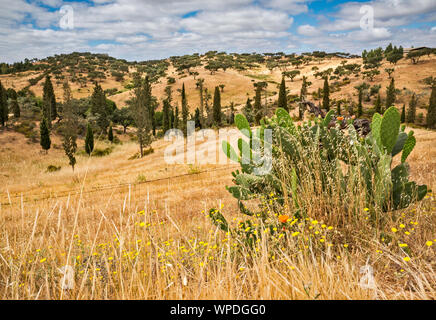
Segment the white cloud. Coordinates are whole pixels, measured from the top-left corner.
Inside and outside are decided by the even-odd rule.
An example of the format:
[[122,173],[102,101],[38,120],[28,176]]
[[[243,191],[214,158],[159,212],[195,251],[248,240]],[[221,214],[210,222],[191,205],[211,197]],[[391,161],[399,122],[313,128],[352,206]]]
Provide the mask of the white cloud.
[[306,36],[315,36],[320,34],[320,32],[316,27],[309,25],[300,25],[297,30],[299,34]]

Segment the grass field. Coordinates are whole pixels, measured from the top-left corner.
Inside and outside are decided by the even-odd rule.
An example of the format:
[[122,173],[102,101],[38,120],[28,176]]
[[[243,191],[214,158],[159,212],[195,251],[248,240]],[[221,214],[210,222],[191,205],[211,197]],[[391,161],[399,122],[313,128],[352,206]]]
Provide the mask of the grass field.
[[[299,222],[302,247],[291,237],[266,240],[258,244],[256,252],[249,251],[240,241],[215,228],[206,214],[210,208],[221,208],[229,221],[236,225],[241,218],[235,199],[225,190],[225,185],[231,185],[233,165],[167,165],[163,160],[163,152],[168,142],[158,141],[153,144],[155,152],[143,159],[127,160],[137,149],[137,145],[126,140],[108,156],[99,158],[79,156],[76,172],[72,172],[61,150],[54,149],[47,155],[40,154],[38,145],[30,145],[25,151],[20,147],[22,135],[4,131],[1,138],[11,142],[1,148],[2,178],[0,215],[0,295],[1,299],[327,299],[435,299],[436,279],[434,253],[436,239],[436,198],[431,192],[422,202],[400,212],[390,213],[389,223],[384,227],[387,234],[408,245],[410,254],[395,245],[382,243],[375,235],[365,234],[364,221],[358,230],[345,228],[328,221],[314,209],[309,220]],[[435,132],[416,129],[417,146],[409,158],[412,176],[417,182],[428,184],[433,190],[436,186],[436,167]],[[63,289],[63,266],[72,267],[74,287]],[[365,273],[361,273],[365,264],[373,268],[375,285],[368,288],[361,284],[365,281]],[[44,172],[48,164],[61,165],[62,170],[52,173]],[[316,239],[326,238],[322,252]]]

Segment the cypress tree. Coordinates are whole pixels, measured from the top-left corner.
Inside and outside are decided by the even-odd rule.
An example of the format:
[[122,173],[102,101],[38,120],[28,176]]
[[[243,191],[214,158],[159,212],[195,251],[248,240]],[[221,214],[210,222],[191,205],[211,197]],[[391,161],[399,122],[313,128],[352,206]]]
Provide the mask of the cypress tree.
[[174,123],[174,128],[179,129],[180,125],[179,112],[178,106],[175,107]]
[[390,84],[387,88],[386,105],[386,109],[394,105],[396,99],[395,88],[394,78],[392,78]]
[[381,106],[381,98],[380,94],[378,94],[377,99],[376,99],[374,107],[375,111],[376,112],[380,114],[382,113]]
[[112,126],[109,127],[108,135],[108,139],[112,144],[114,140],[113,130]]
[[63,119],[64,124],[63,125],[64,127],[62,133],[63,137],[62,142],[63,147],[73,171],[76,163],[75,153],[77,149],[77,145],[76,140],[77,140],[78,120],[76,116],[73,111],[73,106],[71,102],[71,90],[67,81],[66,80],[63,87],[64,91]]
[[170,129],[171,116],[169,108],[169,104],[167,99],[166,98],[163,102],[163,111],[162,126],[162,130],[165,135],[165,133],[166,131]]
[[285,79],[283,76],[282,79],[279,92],[278,103],[278,107],[281,108],[285,109],[286,111],[290,111],[288,110],[287,101],[286,88],[285,83]]
[[435,129],[436,127],[436,85],[433,85],[429,102],[429,106],[426,119],[427,127],[431,129]]
[[0,122],[2,126],[5,126],[5,124],[8,120],[8,110],[7,99],[6,90],[1,83],[1,80],[0,83]]
[[182,122],[183,122],[181,127],[184,129],[182,130],[185,136],[187,135],[187,124],[189,113],[186,96],[184,83],[183,82],[181,95],[182,101]]
[[329,88],[328,79],[329,78],[325,77],[323,91],[323,108],[328,111],[330,110],[330,105]]
[[48,126],[46,118],[43,118],[41,122],[40,123],[40,144],[43,150],[45,150],[47,155],[47,153],[51,146],[50,132]]
[[48,75],[47,74],[43,89],[43,117],[47,119],[47,123],[50,128],[51,126],[51,121],[55,120],[57,116],[56,100],[50,76]]
[[106,96],[101,86],[96,82],[95,83],[93,91],[91,98],[91,113],[97,117],[97,124],[102,132],[106,132],[107,128],[109,125],[107,110]]
[[94,134],[92,128],[88,122],[87,129],[87,130],[85,138],[85,150],[88,155],[92,155],[91,154],[94,148]]
[[414,93],[411,98],[409,105],[407,116],[407,122],[410,123],[414,123],[416,118],[416,111],[417,101],[415,93]]
[[261,93],[262,87],[259,85],[257,85],[256,88],[256,93],[255,98],[253,114],[254,112],[254,118],[255,124],[259,124],[261,119],[262,119],[263,115],[261,103]]
[[405,112],[406,114],[405,105],[404,103],[402,108],[401,115],[401,123],[405,123],[406,121],[406,116]]
[[251,99],[249,98],[247,98],[247,102],[242,111],[248,122],[251,123],[253,122],[253,108],[251,104]]
[[363,88],[359,88],[358,91],[358,102],[357,113],[357,117],[361,117],[363,113],[363,108],[362,104],[363,96]]
[[200,112],[199,108],[196,108],[194,116],[195,127],[197,127],[201,129],[201,127]]
[[216,87],[215,88],[213,106],[213,120],[214,124],[218,126],[218,128],[221,124],[221,106],[220,91],[218,86]]
[[338,116],[341,115],[341,105],[342,101],[337,101],[337,114]]
[[12,110],[14,114],[14,118],[20,118],[21,112],[20,114],[20,109],[19,105],[17,101],[17,99],[13,99],[11,103]]
[[303,80],[302,85],[300,92],[300,97],[299,110],[299,119],[301,120],[303,119],[303,115],[302,102],[306,100],[307,92],[307,77],[305,76],[303,76]]

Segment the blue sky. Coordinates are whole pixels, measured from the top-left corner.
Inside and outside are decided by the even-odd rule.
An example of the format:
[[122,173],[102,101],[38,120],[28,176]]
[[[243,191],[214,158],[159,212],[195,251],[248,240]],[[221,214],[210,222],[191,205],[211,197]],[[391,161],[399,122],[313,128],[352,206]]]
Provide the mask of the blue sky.
[[43,58],[50,55],[75,51],[85,51],[107,53],[115,57],[130,60],[146,60],[213,50],[232,52],[301,52],[317,50],[360,53],[363,49],[386,45],[391,42],[404,47],[415,46],[436,46],[436,0],[381,0],[365,1],[265,0],[80,0],[73,1],[53,0],[0,0],[0,61],[10,62],[19,61],[25,58]]

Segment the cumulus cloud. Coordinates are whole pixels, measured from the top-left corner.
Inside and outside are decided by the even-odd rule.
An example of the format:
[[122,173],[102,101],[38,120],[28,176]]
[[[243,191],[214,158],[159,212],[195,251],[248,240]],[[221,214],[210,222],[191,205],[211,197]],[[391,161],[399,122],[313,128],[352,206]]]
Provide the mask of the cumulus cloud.
[[[313,0],[101,0],[85,1],[41,0],[0,0],[0,56],[2,61],[10,62],[36,57],[41,58],[58,53],[77,51],[106,52],[117,57],[135,60],[152,59],[211,50],[234,52],[299,51],[315,50],[360,52],[362,48],[398,40],[407,41],[412,45],[432,45],[436,33],[433,26],[399,29],[413,22],[430,22],[436,20],[436,2],[432,0],[375,0],[363,3],[347,2],[337,6],[332,3],[326,2],[330,9],[328,15],[322,14],[311,7]],[[59,11],[61,6],[68,4],[74,9],[74,30],[58,28],[62,15]],[[374,28],[366,30],[360,28],[361,4],[370,5],[374,10]],[[299,25],[295,26],[295,21],[299,21]]]

